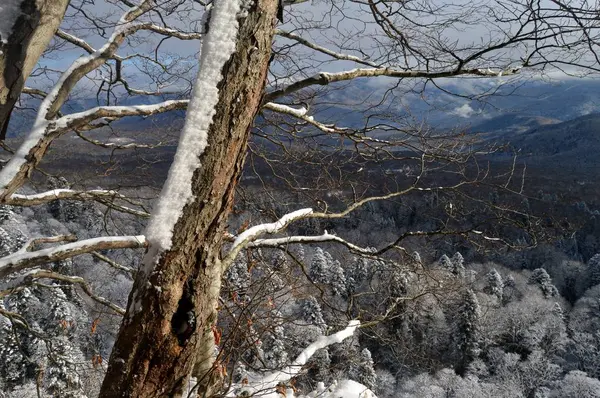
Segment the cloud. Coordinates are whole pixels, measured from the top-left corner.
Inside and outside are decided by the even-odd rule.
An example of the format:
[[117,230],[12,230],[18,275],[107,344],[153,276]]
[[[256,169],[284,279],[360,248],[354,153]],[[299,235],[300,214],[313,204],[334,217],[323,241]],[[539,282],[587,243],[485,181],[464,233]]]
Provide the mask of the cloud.
[[467,103],[466,103],[461,106],[454,109],[452,113],[461,117],[466,118],[472,116],[475,112],[471,106]]

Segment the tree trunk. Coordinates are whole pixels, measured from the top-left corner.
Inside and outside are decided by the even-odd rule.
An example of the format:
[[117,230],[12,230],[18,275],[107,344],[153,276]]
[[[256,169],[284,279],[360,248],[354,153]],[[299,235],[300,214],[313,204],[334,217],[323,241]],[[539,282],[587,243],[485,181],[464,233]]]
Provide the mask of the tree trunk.
[[[214,346],[213,327],[216,321],[219,292],[224,270],[220,260],[222,243],[227,221],[233,201],[235,187],[241,175],[251,125],[259,108],[268,70],[278,0],[257,0],[240,23],[236,51],[223,68],[223,79],[219,85],[219,99],[213,121],[208,131],[208,145],[200,160],[202,167],[195,172],[192,185],[195,201],[185,206],[174,230],[172,247],[161,255],[149,279],[137,278],[129,300],[139,296],[141,311],[131,311],[133,306],[129,306],[113,349],[100,397],[166,397],[179,396],[186,385],[192,370],[200,382],[199,396],[210,396],[219,390],[213,378]],[[187,332],[179,330],[182,321],[189,313],[195,314],[195,327]]]
[[5,139],[11,112],[23,89],[26,80],[37,63],[39,58],[47,47],[63,19],[69,0],[22,0],[19,5],[21,16],[18,12],[0,16],[0,18],[15,18],[10,32],[1,32],[10,36],[2,37],[0,41],[0,141]]

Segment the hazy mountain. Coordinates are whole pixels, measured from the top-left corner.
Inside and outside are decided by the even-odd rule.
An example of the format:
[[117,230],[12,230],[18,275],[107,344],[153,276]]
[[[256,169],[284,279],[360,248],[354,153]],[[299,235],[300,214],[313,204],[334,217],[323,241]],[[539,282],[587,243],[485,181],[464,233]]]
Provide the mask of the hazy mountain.
[[517,133],[514,131],[506,135],[506,139],[512,143],[515,147],[521,148],[523,153],[539,156],[552,156],[556,155],[583,156],[592,155],[596,159],[600,144],[600,114],[593,114],[584,116],[571,120],[559,123],[542,125],[536,127],[525,132]]
[[492,118],[471,128],[470,131],[474,133],[486,134],[489,137],[495,137],[502,138],[506,135],[518,135],[539,127],[557,124],[563,122],[558,119],[539,116],[526,115],[514,113],[510,113]]

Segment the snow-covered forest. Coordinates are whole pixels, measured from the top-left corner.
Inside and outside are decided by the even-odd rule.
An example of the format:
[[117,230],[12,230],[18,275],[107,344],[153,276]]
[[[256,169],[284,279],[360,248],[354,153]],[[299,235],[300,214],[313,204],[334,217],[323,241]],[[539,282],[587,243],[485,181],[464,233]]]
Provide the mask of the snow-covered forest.
[[[345,328],[349,319],[358,318],[364,326],[342,342],[330,345],[316,352],[293,378],[285,378],[278,387],[303,392],[316,391],[351,379],[371,389],[379,397],[595,397],[600,393],[598,338],[598,315],[600,311],[600,254],[583,263],[570,261],[554,271],[553,279],[544,268],[528,270],[511,263],[466,261],[459,252],[445,254],[435,261],[422,259],[417,252],[404,259],[400,268],[395,262],[354,255],[333,244],[314,246],[301,244],[288,251],[276,249],[248,249],[229,268],[222,284],[220,317],[214,332],[219,346],[218,360],[226,365],[233,395],[251,381],[287,368],[310,343]],[[2,390],[7,397],[34,397],[39,389],[43,396],[96,397],[119,323],[118,315],[84,293],[85,283],[94,294],[124,309],[141,254],[109,250],[51,263],[47,267],[13,275],[3,280],[3,314],[0,370]],[[55,202],[34,208],[2,207],[2,253],[10,254],[27,244],[31,236],[76,235],[81,239],[97,235],[96,226],[102,225],[102,211],[94,205]],[[134,232],[141,228],[132,217],[113,218],[119,229]],[[574,279],[578,297],[572,304],[562,296]],[[81,280],[44,279],[43,272],[67,275]],[[376,235],[382,233],[377,224],[370,225]]]
[[[591,80],[600,69],[596,52],[600,43],[595,3],[500,1],[458,4],[441,0],[410,1],[192,0],[38,0],[9,0],[0,6],[0,339],[0,397],[266,397],[270,398],[503,397],[600,397],[600,235],[598,191],[592,183],[600,173],[592,166],[579,173],[562,173],[555,160],[509,144],[528,133],[493,127],[485,111],[496,97],[518,98],[529,83],[568,77]],[[468,118],[487,120],[489,125],[479,133],[457,121]],[[529,114],[535,130],[556,121]],[[563,136],[555,145],[571,150],[577,146]],[[519,105],[499,111],[511,119]],[[596,127],[589,122],[575,125],[587,131]]]

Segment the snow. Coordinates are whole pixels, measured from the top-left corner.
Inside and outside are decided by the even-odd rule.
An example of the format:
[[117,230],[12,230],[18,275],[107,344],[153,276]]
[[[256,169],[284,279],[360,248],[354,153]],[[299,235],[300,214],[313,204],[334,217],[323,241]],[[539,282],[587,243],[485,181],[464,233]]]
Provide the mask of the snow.
[[97,114],[103,112],[110,113],[111,118],[136,115],[148,115],[159,112],[164,109],[176,107],[188,103],[188,100],[169,100],[150,105],[113,106],[99,106],[80,112],[64,116],[57,120],[56,120],[54,128],[57,129],[61,129],[68,128],[68,126],[77,121],[92,117]]
[[16,21],[21,14],[21,9],[20,7],[23,0],[2,0],[0,7],[0,42],[5,43],[10,35],[13,27]]
[[49,122],[44,119],[43,121],[37,120],[36,121],[29,134],[19,148],[12,157],[8,163],[4,166],[0,172],[0,190],[5,190],[10,183],[17,174],[21,167],[26,161],[26,157],[30,151],[43,137]]
[[[193,202],[192,181],[195,171],[201,167],[200,158],[208,144],[208,131],[213,119],[219,98],[218,85],[222,79],[222,68],[235,51],[238,28],[237,15],[241,7],[240,0],[222,0],[215,3],[212,7],[209,30],[204,37],[201,47],[200,66],[186,114],[186,120],[179,141],[176,153],[166,181],[154,209],[145,234],[150,246],[144,258],[141,270],[143,277],[149,277],[161,253],[171,248],[174,228],[181,216],[185,205]],[[139,290],[130,301],[128,313],[133,314],[141,309]]]
[[323,235],[309,236],[304,235],[300,236],[291,236],[279,238],[265,239],[257,239],[248,245],[250,247],[284,247],[291,244],[325,242],[337,242],[346,246],[350,249],[365,254],[372,254],[377,252],[377,248],[363,248],[353,244],[337,236],[324,231]]
[[293,108],[286,105],[270,102],[264,105],[273,111],[290,114],[297,117],[302,117],[306,115],[308,111],[305,107],[302,107],[298,109]]
[[335,382],[326,389],[322,382],[318,384],[317,390],[307,395],[307,398],[377,398],[375,394],[365,386],[353,380],[342,380],[339,382]]
[[250,228],[238,235],[233,243],[232,252],[245,242],[249,241],[253,238],[265,233],[273,234],[281,230],[291,222],[297,219],[304,217],[313,213],[312,208],[305,208],[287,214],[282,217],[276,222],[257,225]]
[[184,206],[195,199],[191,189],[193,174],[201,166],[200,157],[207,146],[207,133],[212,121],[219,98],[218,84],[222,79],[221,69],[235,51],[238,24],[236,16],[240,9],[240,0],[222,0],[215,3],[212,12],[209,31],[204,38],[201,51],[200,68],[194,87],[192,98],[188,107],[185,124],[180,139],[177,151],[167,179],[155,208],[154,213],[147,228],[146,235],[151,245],[151,249],[145,260],[146,272],[150,269],[159,253],[171,247],[173,230],[182,213]]
[[118,192],[111,190],[102,190],[78,191],[73,190],[69,189],[53,189],[45,192],[33,194],[15,194],[11,195],[11,199],[20,199],[33,201],[38,200],[45,200],[53,198],[60,199],[58,198],[64,197],[80,195],[83,197],[88,196],[98,196],[121,197],[121,196]]
[[[344,340],[353,335],[356,330],[360,325],[360,321],[356,320],[352,320],[345,329],[328,336],[321,336],[314,342],[304,349],[291,365],[282,370],[264,376],[252,377],[248,377],[248,385],[243,385],[234,384],[225,397],[233,397],[242,395],[245,393],[249,396],[253,396],[265,398],[281,398],[281,395],[275,391],[275,387],[280,384],[284,384],[292,378],[300,373],[303,367],[317,351],[333,344],[340,343]],[[316,391],[306,396],[306,398],[318,397],[323,398],[376,398],[376,396],[362,384],[349,380],[345,380],[341,382],[333,385],[329,389],[325,389],[324,385],[320,382],[320,388]],[[291,388],[286,393],[288,398],[301,398],[301,396],[296,396]]]
[[30,261],[41,258],[51,258],[55,255],[61,253],[72,253],[83,252],[86,248],[91,247],[105,243],[110,243],[116,246],[122,245],[144,247],[146,240],[144,236],[141,235],[137,236],[103,237],[88,239],[32,252],[26,251],[27,247],[25,246],[18,251],[10,255],[0,258],[0,275],[9,272],[19,270],[14,268],[22,264],[26,264]]

